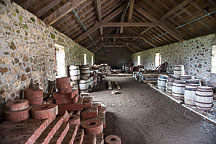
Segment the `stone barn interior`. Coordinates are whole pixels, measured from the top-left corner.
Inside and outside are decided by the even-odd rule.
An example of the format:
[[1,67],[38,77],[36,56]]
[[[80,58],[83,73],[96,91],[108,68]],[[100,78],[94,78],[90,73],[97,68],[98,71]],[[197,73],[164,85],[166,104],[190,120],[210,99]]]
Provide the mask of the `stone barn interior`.
[[38,143],[91,144],[206,144],[216,144],[216,0],[74,0],[0,0],[0,140],[0,144],[29,144]]

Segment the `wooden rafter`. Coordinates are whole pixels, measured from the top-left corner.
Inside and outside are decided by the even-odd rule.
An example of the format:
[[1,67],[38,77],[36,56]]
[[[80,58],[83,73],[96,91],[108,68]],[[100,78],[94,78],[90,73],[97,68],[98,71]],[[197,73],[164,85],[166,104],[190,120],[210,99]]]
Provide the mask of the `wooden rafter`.
[[[73,16],[73,13],[69,13],[68,15],[64,17],[60,20],[54,23],[53,26],[56,27],[64,22]],[[88,1],[86,2],[82,5],[79,7],[79,11],[82,11],[85,7],[89,6],[92,2],[93,1]],[[94,7],[90,8],[87,12],[86,10],[85,13],[81,13],[80,17],[81,17],[88,13],[95,8],[92,8]],[[74,22],[73,20],[72,22]]]
[[49,3],[49,4],[45,6],[35,13],[36,16],[39,17],[46,13],[47,12],[54,7],[59,4],[62,0],[54,0]]
[[97,17],[98,17],[98,21],[100,21],[102,19],[101,8],[101,0],[94,0],[95,5],[96,9]]
[[26,2],[21,5],[26,9],[31,5],[35,3],[37,0],[27,0]]
[[131,22],[133,14],[134,4],[134,0],[130,0],[130,5],[128,17],[128,22]]
[[126,34],[128,35],[124,34],[115,34],[111,35],[109,34],[105,34],[100,37],[107,38],[139,38],[143,36],[139,35],[131,34],[130,35]]
[[160,18],[160,21],[164,20],[173,14],[187,5],[193,1],[195,0],[185,0],[179,4],[168,12]]
[[82,0],[76,1],[78,0],[73,1],[75,0],[71,0],[65,4],[52,13],[47,17],[43,20],[46,24],[51,25],[55,23],[57,21],[65,16],[69,13],[74,9],[75,9],[84,2],[87,0]]
[[[127,5],[126,6],[126,7],[123,12],[121,16],[121,18],[120,22],[124,22],[125,16],[130,5],[130,0]],[[120,33],[123,33],[123,26],[121,26],[120,29]],[[119,29],[119,27],[116,31],[117,34]]]
[[86,32],[83,33],[74,40],[77,42],[79,42],[83,39],[87,37],[87,36],[95,31],[104,23],[111,20],[122,12],[123,8],[121,7],[117,9],[110,14],[99,22],[96,22],[93,27],[89,28]]
[[159,23],[159,27],[160,27],[171,35],[176,39],[179,41],[183,41],[184,40],[176,31],[171,29],[168,25],[163,22],[158,20],[155,18],[148,12],[144,10],[138,6],[137,5],[136,10],[144,16],[151,21],[156,22],[154,23]]
[[[140,35],[142,36],[141,39],[153,47],[157,47],[152,41],[152,40],[144,35]],[[130,32],[135,34],[135,32],[131,30],[129,30]]]
[[159,26],[159,23],[145,22],[106,22],[108,23],[104,23],[100,26],[105,27],[137,27],[152,26]]

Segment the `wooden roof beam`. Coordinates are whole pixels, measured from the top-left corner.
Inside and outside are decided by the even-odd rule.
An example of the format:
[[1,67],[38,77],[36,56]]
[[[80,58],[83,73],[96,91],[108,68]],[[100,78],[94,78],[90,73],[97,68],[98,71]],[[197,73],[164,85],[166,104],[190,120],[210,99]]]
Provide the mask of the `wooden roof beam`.
[[25,9],[29,8],[29,6],[33,4],[38,0],[27,0],[27,1],[22,4],[21,4]]
[[131,35],[121,34],[115,34],[111,35],[107,34],[108,35],[103,35],[100,37],[107,38],[135,38],[133,37],[139,38],[143,36],[139,35],[131,34],[133,35],[129,34]]
[[121,7],[117,9],[103,19],[99,22],[97,22],[90,28],[85,32],[83,33],[74,40],[77,42],[79,42],[85,38],[90,34],[97,30],[102,24],[106,22],[111,20],[118,15],[123,11],[123,7]]
[[137,27],[152,26],[159,26],[159,23],[145,22],[106,22],[108,23],[104,23],[100,26],[105,27]]
[[38,17],[39,17],[46,13],[47,12],[61,2],[63,0],[52,0],[49,4],[43,7],[38,11],[34,14]]
[[174,30],[173,30],[167,25],[163,22],[158,20],[155,18],[148,12],[144,10],[138,6],[137,5],[136,10],[144,16],[151,21],[156,22],[154,23],[159,23],[159,27],[160,27],[165,31],[169,33],[171,35],[176,39],[179,41],[183,41],[184,39]]
[[51,25],[55,23],[55,22],[59,20],[65,16],[73,10],[77,8],[79,6],[87,0],[71,0],[69,1],[55,11],[48,16],[43,20],[47,25]]
[[128,22],[131,22],[132,20],[133,13],[134,5],[134,0],[130,0],[130,5],[128,17]]
[[175,13],[179,10],[180,10],[193,1],[195,0],[185,0],[179,4],[164,15],[160,18],[160,21],[163,21],[164,20]]
[[99,22],[102,18],[101,9],[101,0],[94,0],[96,12],[97,14],[98,20]]

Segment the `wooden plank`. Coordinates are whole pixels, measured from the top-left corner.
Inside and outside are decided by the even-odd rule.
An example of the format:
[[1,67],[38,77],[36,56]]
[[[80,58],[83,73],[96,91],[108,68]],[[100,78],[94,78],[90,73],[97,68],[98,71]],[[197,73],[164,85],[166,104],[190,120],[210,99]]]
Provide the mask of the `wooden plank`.
[[130,5],[128,17],[128,22],[131,22],[133,14],[134,4],[134,0],[130,0]]
[[[72,17],[73,12],[72,14],[69,13],[68,15],[64,17],[59,21],[58,21],[54,24],[52,25],[55,27],[56,27],[67,20],[68,18]],[[91,1],[87,1],[87,2],[80,6],[79,9],[80,11],[84,11],[82,10],[93,2]],[[93,7],[89,9],[89,10],[82,13],[81,13],[80,17],[83,17],[84,16],[92,10],[95,9]],[[76,22],[74,21],[76,20],[72,21],[70,22]]]
[[95,26],[93,26],[87,30],[87,31],[83,33],[74,40],[77,42],[79,42],[85,38],[90,34],[97,30],[102,24],[106,22],[111,20],[118,15],[123,11],[123,8],[121,7],[117,9],[110,14],[99,22],[97,22],[93,25]]
[[160,21],[163,21],[164,20],[179,10],[180,10],[187,5],[193,1],[195,0],[185,0],[179,4],[168,12],[164,15],[163,15],[161,19],[160,17]]
[[144,10],[138,6],[137,5],[136,10],[144,16],[151,21],[156,22],[154,23],[159,23],[159,27],[160,27],[165,31],[169,33],[171,35],[176,39],[179,41],[183,41],[184,39],[174,30],[173,30],[167,25],[163,22],[158,20],[155,18],[148,12]]
[[135,53],[137,51],[132,48],[127,44],[125,44],[125,48],[126,47],[130,50]]
[[80,1],[75,0],[71,0],[65,4],[52,13],[47,17],[43,20],[46,24],[50,25],[54,24],[54,23],[62,18],[72,11],[72,10],[77,8],[79,6],[84,2],[87,0],[78,0]]
[[26,9],[28,9],[30,5],[32,5],[38,0],[28,0],[22,4],[21,5]]
[[114,35],[110,34],[106,34],[108,35],[102,35],[103,38],[134,38],[134,37],[138,38],[143,37],[141,35],[129,34],[131,35],[121,34],[112,34]]
[[120,26],[127,27],[137,27],[152,26],[159,26],[160,24],[159,23],[145,22],[106,22],[108,23],[104,23],[100,26],[105,27],[122,27]]
[[101,0],[94,0],[96,11],[98,19],[99,22],[102,18],[101,9]]
[[59,4],[62,0],[54,0],[49,3],[49,4],[45,6],[35,13],[36,16],[39,17],[46,13],[47,12],[54,7]]
[[[124,19],[128,9],[130,5],[130,1],[129,1],[126,7],[121,16],[121,18],[120,22],[124,22]],[[121,26],[120,29],[120,33],[123,33],[123,26]],[[117,28],[116,33],[118,33],[119,28],[118,30]]]
[[109,44],[111,45],[103,45],[103,47],[117,47],[115,48],[120,47],[125,47],[125,45],[113,45]]

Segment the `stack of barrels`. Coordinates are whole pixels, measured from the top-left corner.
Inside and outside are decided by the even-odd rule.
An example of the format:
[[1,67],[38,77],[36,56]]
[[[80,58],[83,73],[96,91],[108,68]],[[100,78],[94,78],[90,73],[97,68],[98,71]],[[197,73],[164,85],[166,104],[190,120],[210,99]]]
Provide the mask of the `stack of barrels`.
[[181,77],[180,75],[180,80],[174,80],[172,87],[172,95],[178,99],[178,100],[182,100],[183,102],[184,98],[185,86],[187,80],[191,79],[191,76],[189,75],[182,75]]
[[80,70],[79,66],[75,65],[70,65],[69,68],[69,73],[71,81],[71,85],[75,88],[78,88],[78,82],[80,79]]
[[81,65],[80,70],[80,75],[81,73],[80,78],[79,84],[80,92],[87,92],[89,90],[90,84],[90,80],[91,82],[90,77],[90,70],[88,65]]
[[170,95],[172,95],[172,89],[173,83],[175,79],[173,76],[174,75],[170,75],[167,79],[166,86],[166,92]]
[[192,76],[190,75],[182,75],[185,73],[181,71],[183,67],[182,65],[175,65],[174,68],[174,75],[169,75],[169,77],[165,75],[159,75],[158,80],[158,89],[165,91],[166,89],[166,92],[174,97],[179,100],[184,101],[184,102],[186,105],[195,106],[199,109],[205,110],[209,110],[212,108],[213,104],[213,91],[211,87],[205,86],[201,86],[201,81],[198,79],[192,79]]

